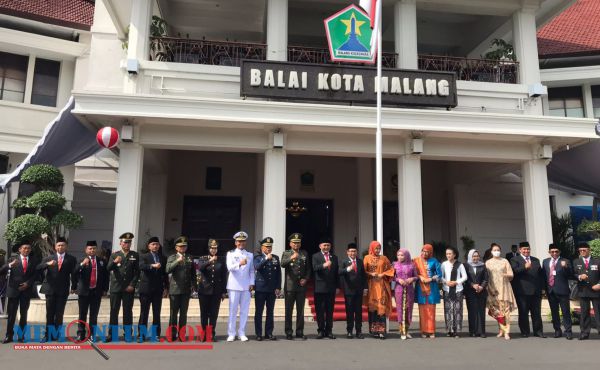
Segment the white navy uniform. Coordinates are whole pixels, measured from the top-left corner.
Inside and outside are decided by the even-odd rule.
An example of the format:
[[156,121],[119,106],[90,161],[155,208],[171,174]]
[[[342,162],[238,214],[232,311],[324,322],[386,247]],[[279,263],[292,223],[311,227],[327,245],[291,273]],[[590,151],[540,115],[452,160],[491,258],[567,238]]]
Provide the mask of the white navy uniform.
[[[240,317],[240,323],[238,333],[239,337],[245,336],[245,330],[251,297],[251,293],[249,287],[255,283],[255,276],[252,253],[245,250],[236,248],[236,249],[227,253],[226,262],[229,274],[227,286],[229,297],[229,309],[228,336],[236,336],[236,318],[239,305]],[[240,263],[246,257],[246,264],[242,266]]]

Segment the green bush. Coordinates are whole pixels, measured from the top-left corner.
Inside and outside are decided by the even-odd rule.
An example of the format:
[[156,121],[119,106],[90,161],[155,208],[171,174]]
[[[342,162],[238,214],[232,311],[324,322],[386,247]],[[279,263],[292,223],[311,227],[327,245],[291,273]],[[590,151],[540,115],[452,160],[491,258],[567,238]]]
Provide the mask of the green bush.
[[62,226],[68,229],[77,228],[81,227],[83,223],[83,217],[80,215],[73,212],[69,210],[62,210],[55,216],[50,220],[50,227],[58,227]]
[[577,229],[577,231],[578,235],[585,236],[590,236],[594,239],[598,238],[600,235],[600,222],[598,221],[592,221],[584,219],[580,224]]
[[18,217],[10,221],[6,226],[6,231],[4,235],[5,239],[9,241],[12,244],[18,244],[27,241],[32,241],[40,238],[41,235],[50,231],[50,226],[48,221],[42,216],[31,214],[27,214]]
[[57,192],[49,190],[43,190],[35,193],[26,199],[26,204],[27,208],[34,209],[39,212],[43,209],[59,209],[63,208],[66,203],[66,199],[62,195]]
[[23,183],[27,183],[32,184],[41,189],[51,189],[55,190],[61,187],[64,183],[64,178],[59,169],[53,166],[45,164],[39,164],[37,165],[33,165],[24,170],[21,176],[20,181]]
[[600,239],[594,239],[589,242],[590,247],[591,251],[591,255],[595,258],[600,258]]

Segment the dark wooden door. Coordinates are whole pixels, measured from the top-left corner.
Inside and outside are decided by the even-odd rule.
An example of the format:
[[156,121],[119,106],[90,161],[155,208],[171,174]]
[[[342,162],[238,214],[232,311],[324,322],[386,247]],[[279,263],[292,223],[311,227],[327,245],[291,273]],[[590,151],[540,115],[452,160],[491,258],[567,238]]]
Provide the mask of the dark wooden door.
[[[295,217],[287,211],[286,226],[286,237],[293,233],[297,232],[303,234],[302,247],[311,255],[319,250],[318,245],[319,238],[323,237],[327,237],[331,239],[335,249],[335,242],[333,239],[333,200],[313,199],[305,199],[291,198],[287,200],[287,207],[290,207],[294,201],[299,202],[299,205],[306,208],[306,211]],[[289,244],[286,240],[286,245],[289,249]]]
[[219,255],[224,255],[228,250],[233,248],[233,236],[241,227],[241,197],[196,196],[185,196],[183,210],[182,234],[189,238],[188,253],[198,256],[207,254],[208,250],[207,245],[210,238],[218,240],[219,244]]

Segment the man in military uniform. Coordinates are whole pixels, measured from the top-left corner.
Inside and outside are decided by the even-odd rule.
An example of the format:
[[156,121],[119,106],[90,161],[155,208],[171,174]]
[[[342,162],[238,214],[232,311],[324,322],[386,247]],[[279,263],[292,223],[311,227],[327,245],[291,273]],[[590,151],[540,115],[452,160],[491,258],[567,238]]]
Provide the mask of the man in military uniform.
[[590,315],[590,311],[592,304],[594,311],[596,324],[596,328],[600,333],[600,260],[591,256],[590,251],[590,245],[586,242],[582,242],[578,244],[579,258],[573,260],[574,270],[574,277],[578,280],[579,298],[581,310],[580,327],[580,333],[579,340],[588,340],[591,331],[592,323]]
[[252,291],[254,287],[255,279],[253,260],[253,254],[245,250],[247,237],[247,233],[240,231],[234,235],[236,249],[232,250],[227,253],[226,262],[229,273],[227,287],[229,294],[229,310],[228,333],[227,341],[232,343],[235,339],[236,329],[236,319],[239,307],[240,315],[240,322],[238,331],[238,335],[241,341],[248,341],[245,330]]
[[192,289],[196,289],[196,276],[195,267],[190,256],[186,255],[187,247],[187,239],[184,235],[176,239],[175,244],[176,253],[172,255],[167,259],[166,268],[166,273],[170,275],[169,293],[170,303],[170,311],[169,328],[167,331],[167,336],[174,341],[178,336],[182,342],[186,339],[185,327],[187,323],[187,313]]
[[286,339],[293,340],[292,332],[292,315],[295,304],[297,314],[296,325],[296,337],[305,340],[307,339],[303,332],[304,328],[304,307],[306,295],[306,286],[311,273],[310,261],[308,259],[306,251],[300,249],[301,243],[302,235],[298,233],[294,233],[289,236],[290,249],[285,251],[282,255],[281,261],[281,265],[285,270],[284,295],[285,293],[285,327]]
[[[143,326],[147,327],[150,308],[152,306],[153,321],[152,326],[153,330],[147,329],[148,336],[152,337],[155,335],[160,338],[161,332],[161,319],[160,321],[162,302],[162,298],[167,296],[168,281],[166,271],[166,257],[162,255],[158,237],[151,237],[147,243],[148,251],[140,256],[140,260],[139,264],[140,270],[139,294],[140,308],[140,315],[138,323],[138,328]],[[138,341],[143,342],[144,338],[140,335]]]
[[262,315],[266,302],[266,310],[265,339],[272,340],[277,340],[273,335],[274,321],[274,308],[276,296],[280,295],[281,279],[281,273],[279,257],[272,254],[273,240],[271,237],[267,237],[260,241],[261,247],[261,251],[254,256],[255,282],[255,315],[254,319],[256,338],[258,341],[262,341]]
[[123,315],[124,335],[125,341],[132,341],[133,311],[134,295],[135,289],[138,283],[140,273],[139,268],[139,256],[137,252],[131,250],[131,246],[134,236],[131,232],[126,232],[119,237],[121,250],[116,252],[111,255],[106,269],[110,272],[110,320],[109,320],[111,328],[110,333],[106,340],[110,342],[113,338],[118,339],[118,315],[122,302],[123,306]]

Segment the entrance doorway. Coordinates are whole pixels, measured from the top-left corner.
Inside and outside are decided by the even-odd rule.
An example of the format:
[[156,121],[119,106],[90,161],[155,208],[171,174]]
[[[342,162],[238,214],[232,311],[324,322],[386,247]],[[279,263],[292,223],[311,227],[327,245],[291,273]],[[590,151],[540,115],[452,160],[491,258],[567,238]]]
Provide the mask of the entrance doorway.
[[[333,231],[333,200],[319,199],[305,199],[289,198],[286,203],[288,210],[286,220],[286,237],[293,233],[300,233],[303,235],[302,248],[307,251],[309,256],[319,251],[318,242],[320,237],[328,237],[332,239]],[[305,210],[293,213],[289,211],[290,207],[292,207],[294,202],[297,202],[298,207]],[[289,244],[286,240],[286,250]]]
[[182,234],[189,238],[188,245],[188,253],[197,256],[208,254],[208,238],[216,239],[220,244],[219,255],[225,255],[228,250],[232,248],[232,237],[234,233],[240,230],[241,224],[241,197],[196,196],[184,196],[182,230]]

